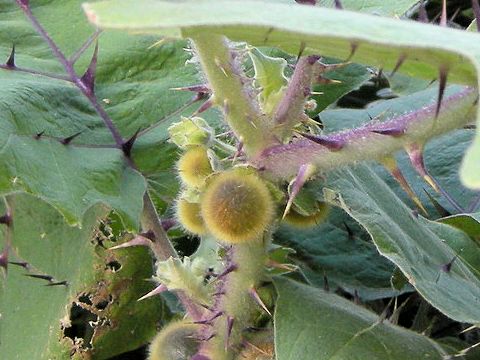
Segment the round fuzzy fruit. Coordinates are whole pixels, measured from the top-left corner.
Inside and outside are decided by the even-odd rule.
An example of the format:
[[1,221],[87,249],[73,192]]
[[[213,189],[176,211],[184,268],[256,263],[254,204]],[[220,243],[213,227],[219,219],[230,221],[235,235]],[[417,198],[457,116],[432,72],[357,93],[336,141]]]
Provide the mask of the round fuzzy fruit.
[[220,174],[212,179],[209,183],[201,201],[201,213],[207,228],[217,239],[229,243],[240,243],[258,238],[266,229],[272,220],[274,212],[274,205],[267,185],[255,174],[239,170],[233,170]]
[[204,222],[202,218],[200,208],[200,204],[196,203],[191,203],[184,199],[180,199],[177,201],[176,208],[177,218],[185,229],[193,234],[202,235],[207,232]]
[[290,210],[283,220],[286,223],[295,227],[300,228],[307,228],[315,226],[323,222],[327,217],[330,211],[330,207],[327,203],[323,202],[318,202],[318,211],[310,215],[303,215],[297,212],[293,209]]
[[149,348],[150,353],[148,359],[149,360],[188,360],[195,355],[198,349],[198,342],[195,338],[195,334],[199,329],[198,325],[181,321],[177,321],[169,324],[159,332],[152,342]]
[[192,147],[183,154],[178,163],[178,172],[183,182],[187,185],[195,187],[200,187],[204,182],[207,176],[211,174],[213,171],[208,157],[206,148],[202,146]]

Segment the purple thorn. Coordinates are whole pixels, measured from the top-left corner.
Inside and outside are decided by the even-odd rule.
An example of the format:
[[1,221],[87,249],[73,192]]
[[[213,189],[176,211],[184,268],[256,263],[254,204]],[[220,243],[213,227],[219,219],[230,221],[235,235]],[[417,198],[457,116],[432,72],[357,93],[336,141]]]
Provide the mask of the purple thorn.
[[357,289],[354,289],[354,303],[357,305],[361,305],[361,302],[359,294]]
[[153,231],[149,229],[145,232],[138,234],[152,241],[155,241],[156,239],[156,237]]
[[168,218],[166,219],[161,219],[161,224],[164,230],[167,231],[176,225],[177,225],[177,220],[174,218]]
[[447,27],[447,13],[446,0],[443,0],[442,5],[442,10],[439,25],[443,27]]
[[269,311],[267,307],[261,299],[258,293],[254,287],[252,287],[249,289],[249,293],[253,299],[268,315],[272,316],[271,312]]
[[437,102],[435,113],[435,118],[437,118],[439,114],[441,106],[441,102],[442,102],[446,85],[447,81],[448,71],[446,67],[442,66],[439,71],[439,86]]
[[98,51],[98,42],[96,42],[93,55],[90,63],[86,71],[82,77],[81,76],[81,81],[85,86],[91,95],[92,94],[94,93],[95,79]]
[[194,115],[199,114],[207,110],[213,106],[213,97],[211,97],[203,103],[197,110]]
[[341,140],[337,140],[331,139],[325,136],[319,135],[312,135],[307,133],[303,133],[299,132],[299,134],[308,139],[314,142],[326,147],[330,150],[335,151],[341,150],[345,145],[345,141]]
[[129,139],[123,142],[122,146],[122,150],[124,154],[127,158],[130,158],[131,156],[131,151],[141,129],[139,128]]
[[5,246],[1,254],[0,255],[0,267],[4,268],[6,273],[7,271],[8,273],[8,266],[9,246],[7,246],[9,245]]
[[141,235],[137,235],[131,240],[116,246],[109,248],[109,250],[114,250],[131,247],[134,246],[148,246],[148,247],[152,245],[152,242],[147,238]]
[[478,30],[480,33],[480,6],[478,0],[472,0],[472,8],[475,16],[477,28],[477,32]]
[[207,325],[211,325],[212,322],[216,319],[224,314],[224,312],[223,311],[219,311],[211,317],[212,318],[201,320],[196,321],[192,322],[195,324]]
[[316,0],[294,0],[297,1],[295,2],[299,4],[310,5],[316,5]]
[[54,281],[53,280],[53,276],[48,275],[34,274],[23,274],[26,276],[39,279],[46,280],[50,282]]
[[14,45],[13,43],[11,52],[5,64],[6,64],[7,67],[12,69],[16,67],[15,62],[15,43]]
[[387,128],[385,129],[381,129],[371,130],[371,132],[383,135],[394,136],[392,137],[397,137],[401,136],[405,134],[405,128]]
[[324,273],[323,277],[324,283],[323,285],[324,291],[329,292],[330,290],[330,288],[328,278],[326,274]]
[[210,93],[211,91],[207,84],[195,84],[197,85],[193,85],[182,87],[171,88],[170,90],[181,91],[188,91],[200,93]]
[[336,0],[334,1],[335,5],[335,8],[338,9],[342,10],[343,8],[343,4],[342,6],[341,0]]
[[307,61],[309,65],[313,65],[319,61],[322,57],[318,55],[311,55],[307,57]]
[[16,0],[17,2],[22,8],[27,9],[29,6],[29,0]]
[[80,135],[83,131],[79,131],[79,132],[61,140],[60,142],[64,145],[69,145],[71,142],[73,140]]
[[297,175],[289,187],[289,196],[286,207],[283,214],[283,219],[287,215],[292,205],[294,200],[302,188],[305,183],[311,176],[315,169],[315,167],[309,164],[302,164],[299,169]]
[[34,134],[34,139],[38,140],[44,135],[45,131],[46,130],[44,130],[40,132],[35,135]]
[[44,285],[47,286],[63,286],[67,287],[69,286],[69,282],[65,280],[64,281],[54,282]]
[[420,6],[418,16],[418,21],[419,21],[423,23],[429,23],[429,20],[428,15],[426,10],[425,1],[422,0]]
[[236,270],[237,270],[237,266],[234,264],[229,264],[224,271],[217,276],[217,278],[221,278],[224,277],[230,273]]
[[234,318],[230,316],[227,316],[226,323],[226,327],[225,346],[225,352],[227,352],[229,345],[229,339],[231,335],[233,327],[234,322]]
[[25,269],[28,269],[29,268],[29,264],[26,262],[16,262],[10,261],[9,263],[13,265],[19,266]]
[[12,222],[12,217],[9,213],[3,214],[5,215],[0,216],[0,224],[3,224],[7,226],[7,227],[11,226]]
[[168,290],[168,288],[163,284],[161,284],[154,289],[138,299],[137,301],[141,301],[156,295],[163,293],[163,292]]
[[402,54],[398,59],[396,64],[390,75],[392,78],[395,74],[403,64],[407,57],[406,54]]
[[193,360],[211,360],[211,358],[201,354],[197,354],[195,355],[190,359]]
[[351,48],[350,53],[349,55],[345,61],[346,62],[350,61],[353,57],[358,49],[358,47],[359,45],[355,43],[351,43]]
[[457,259],[458,255],[458,254],[454,256],[451,261],[450,261],[446,264],[441,265],[440,268],[442,271],[447,273],[451,271],[451,268],[455,260]]
[[355,235],[353,231],[350,227],[346,222],[343,222],[344,225],[348,235],[349,240],[355,240]]

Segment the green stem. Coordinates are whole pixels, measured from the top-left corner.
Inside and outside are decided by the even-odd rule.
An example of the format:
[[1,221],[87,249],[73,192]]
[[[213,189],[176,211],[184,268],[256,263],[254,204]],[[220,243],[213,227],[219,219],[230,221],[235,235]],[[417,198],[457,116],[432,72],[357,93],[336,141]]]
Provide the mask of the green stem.
[[[158,261],[162,261],[171,258],[177,258],[179,257],[162,226],[160,219],[149,194],[146,192],[144,196],[144,209],[142,213],[142,220],[141,220],[143,229],[152,231],[154,234],[154,239],[152,249],[157,260]],[[202,312],[198,306],[182,291],[177,291],[176,293],[180,301],[185,308],[186,311],[193,320],[199,320],[202,316]]]
[[261,113],[257,99],[257,95],[250,83],[249,79],[242,73],[240,61],[233,57],[225,38],[220,35],[208,33],[183,34],[192,39],[198,56],[209,83],[209,87],[213,90],[215,103],[223,109],[226,120],[238,138],[243,142],[245,151],[251,155],[257,154],[268,145],[272,143],[271,132],[267,129],[272,126],[270,121]]
[[[264,242],[261,238],[252,242],[234,245],[229,251],[228,255],[227,268],[234,266],[234,270],[220,279],[214,306],[214,313],[222,313],[210,325],[205,327],[207,338],[214,333],[214,337],[204,342],[199,352],[213,360],[234,360],[241,346],[245,329],[252,326],[253,317],[260,308],[251,295],[251,288],[256,289],[264,278],[264,271],[266,255]],[[228,324],[229,318],[233,325],[229,335]]]

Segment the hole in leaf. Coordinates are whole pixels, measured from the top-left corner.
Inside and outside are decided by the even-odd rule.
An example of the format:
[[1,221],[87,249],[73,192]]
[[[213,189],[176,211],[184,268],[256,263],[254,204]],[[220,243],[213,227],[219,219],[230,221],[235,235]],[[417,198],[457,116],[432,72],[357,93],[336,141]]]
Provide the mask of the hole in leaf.
[[106,268],[112,270],[110,271],[116,272],[120,270],[122,266],[118,261],[114,260],[112,260],[106,264]]
[[[94,329],[91,325],[98,320],[98,316],[93,313],[87,309],[81,306],[81,304],[74,303],[71,308],[70,313],[70,326],[64,329],[64,336],[70,338],[75,343],[80,343],[82,348],[86,349],[92,347],[91,341],[93,336]],[[83,340],[80,342],[77,340],[79,339]],[[84,298],[85,294],[80,297]]]

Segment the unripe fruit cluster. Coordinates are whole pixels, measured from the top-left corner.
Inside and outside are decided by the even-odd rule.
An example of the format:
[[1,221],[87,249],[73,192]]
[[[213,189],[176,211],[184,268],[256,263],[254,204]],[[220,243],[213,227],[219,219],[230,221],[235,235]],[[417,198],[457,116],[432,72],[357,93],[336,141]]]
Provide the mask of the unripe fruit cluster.
[[274,204],[267,185],[253,171],[244,169],[234,169],[212,175],[212,170],[206,149],[202,147],[195,147],[188,150],[180,159],[178,165],[180,176],[185,186],[198,192],[199,202],[191,202],[183,196],[177,202],[177,217],[186,230],[197,235],[211,234],[221,241],[229,243],[239,243],[259,238],[271,223],[274,213]]

